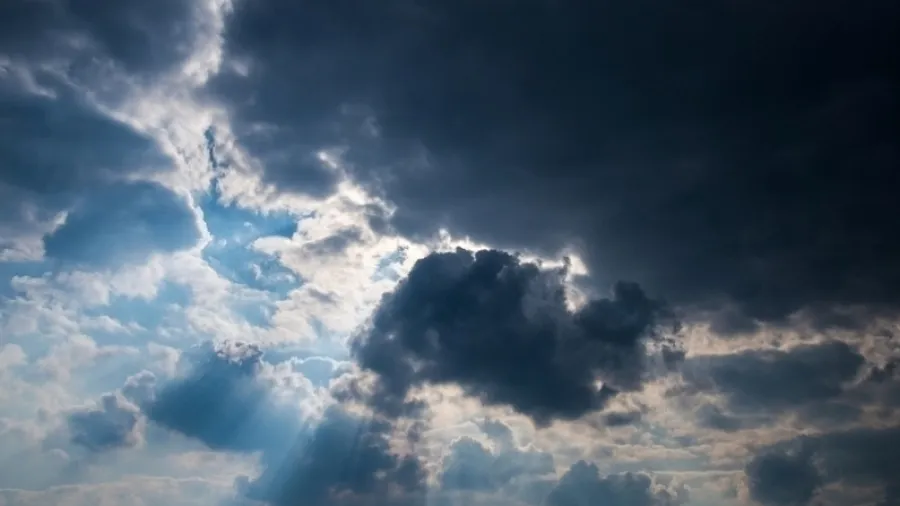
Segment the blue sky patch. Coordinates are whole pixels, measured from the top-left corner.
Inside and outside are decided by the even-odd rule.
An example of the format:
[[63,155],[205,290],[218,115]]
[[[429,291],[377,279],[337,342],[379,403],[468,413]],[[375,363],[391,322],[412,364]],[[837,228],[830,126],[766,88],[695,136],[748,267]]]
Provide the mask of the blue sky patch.
[[278,294],[283,296],[302,284],[300,278],[286,267],[274,256],[253,249],[252,245],[258,238],[275,236],[290,238],[297,229],[297,218],[287,213],[274,213],[264,214],[240,207],[234,203],[223,203],[217,189],[214,184],[212,190],[198,201],[209,231],[213,238],[209,245],[203,250],[203,257],[216,272],[233,282],[255,289]]

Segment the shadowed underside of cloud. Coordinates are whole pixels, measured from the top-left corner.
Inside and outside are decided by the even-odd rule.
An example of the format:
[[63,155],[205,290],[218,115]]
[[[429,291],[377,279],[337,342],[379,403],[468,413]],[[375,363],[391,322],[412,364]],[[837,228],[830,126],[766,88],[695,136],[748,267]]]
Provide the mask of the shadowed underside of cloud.
[[[691,389],[718,393],[724,396],[729,414],[708,406],[698,410],[701,425],[722,430],[735,430],[744,425],[764,423],[774,415],[800,410],[808,406],[814,412],[824,410],[824,403],[841,395],[847,384],[856,378],[865,362],[862,356],[852,347],[842,342],[835,341],[812,345],[804,345],[788,350],[753,350],[729,355],[693,357],[687,360],[683,368],[684,378]],[[825,417],[829,413],[818,413]],[[672,393],[677,395],[681,390]]]
[[881,506],[888,506],[900,503],[900,497],[895,481],[900,471],[900,429],[893,427],[882,429],[858,429],[828,433],[785,441],[770,448],[763,449],[748,465],[745,471],[751,498],[766,506],[801,506],[812,504],[816,496],[827,495],[826,485],[836,485],[852,494],[854,488],[858,488],[855,498],[857,504],[869,503],[873,499],[870,488],[875,487],[874,502]]
[[102,397],[100,404],[97,408],[78,411],[68,414],[67,421],[71,442],[94,452],[100,452],[123,447],[134,446],[140,440],[140,435],[137,430],[139,426],[140,412],[138,408],[114,394],[110,394]]
[[194,214],[182,197],[155,183],[136,182],[110,185],[100,188],[80,197],[78,203],[69,211],[65,223],[45,238],[45,252],[48,257],[98,267],[145,261],[155,252],[171,252],[189,248],[197,242],[200,236]]
[[[368,501],[396,501],[400,504],[417,504],[425,499],[426,471],[417,456],[397,453],[390,443],[395,428],[389,419],[361,417],[336,404],[326,409],[320,416],[306,415],[305,422],[285,404],[278,404],[275,398],[282,381],[266,381],[277,376],[255,346],[229,342],[220,346],[205,345],[189,353],[184,376],[167,385],[158,386],[148,374],[132,376],[122,393],[141,402],[142,408],[150,420],[224,451],[260,452],[264,469],[260,477],[238,479],[237,490],[244,497],[280,506]],[[554,506],[578,505],[601,498],[604,504],[659,506],[679,503],[679,493],[655,483],[644,474],[600,476],[595,465],[579,462],[557,483],[553,455],[516,446],[509,427],[499,422],[485,422],[484,429],[492,441],[492,451],[470,438],[459,439],[449,447],[438,477],[438,497],[451,501],[454,493],[487,493],[533,503],[547,502]]]
[[[285,451],[285,447],[305,429],[310,414],[302,411],[299,406],[277,398],[275,389],[261,375],[267,366],[258,347],[241,343],[227,343],[219,348],[208,343],[187,353],[183,358],[181,366],[186,371],[184,376],[159,387],[150,401],[141,407],[149,419],[165,427],[201,441],[211,448],[250,453],[259,451],[274,454]],[[300,382],[296,387],[300,391],[307,386]]]
[[[4,2],[0,9],[0,54],[22,61],[59,61],[65,59],[84,65],[95,64],[98,56],[106,58],[130,72],[137,74],[149,74],[163,72],[184,61],[190,56],[200,32],[197,28],[202,10],[202,3],[177,0],[163,0],[150,4],[137,0],[60,0],[26,0],[11,2]],[[76,74],[79,68],[71,68]]]
[[491,492],[510,487],[523,487],[527,482],[550,478],[555,478],[554,460],[552,454],[530,450],[522,450],[513,446],[505,447],[501,444],[492,451],[473,439],[469,438],[461,438],[451,444],[443,461],[439,480],[442,490],[462,490]]
[[[856,305],[872,311],[893,309],[900,300],[898,201],[892,193],[898,182],[898,68],[891,48],[899,45],[900,6],[893,2],[747,2],[676,4],[652,0],[623,3],[522,1],[367,2],[348,0],[320,3],[266,0],[237,3],[225,29],[226,60],[241,63],[242,72],[223,72],[212,81],[207,91],[230,108],[239,142],[266,163],[265,177],[289,192],[326,193],[334,183],[310,156],[321,147],[344,146],[354,177],[398,206],[390,221],[398,231],[413,236],[430,235],[441,227],[502,247],[555,251],[568,244],[579,246],[601,284],[628,278],[680,305],[733,306],[732,317],[718,320],[718,330],[745,330],[756,320],[780,322],[799,309],[808,309],[822,324],[856,323],[827,317],[835,306]],[[287,164],[278,160],[312,159],[311,163]]]
[[[246,497],[277,505],[318,504],[335,494],[386,494],[394,489],[412,491],[422,488],[424,476],[417,457],[394,454],[389,445],[392,425],[383,420],[362,418],[334,405],[319,416],[312,411],[304,413],[297,407],[316,395],[305,378],[295,376],[289,364],[279,369],[264,361],[259,347],[240,343],[227,343],[220,346],[205,345],[188,354],[185,376],[159,388],[142,407],[149,419],[165,427],[201,441],[215,449],[247,453],[260,452],[264,473],[255,480],[243,480],[239,488]],[[294,386],[291,392],[281,392],[285,384]]]
[[418,261],[393,292],[385,295],[372,317],[371,325],[351,345],[360,365],[378,376],[372,403],[378,409],[396,415],[411,405],[407,397],[413,387],[430,384],[456,384],[488,404],[508,405],[543,425],[557,418],[577,418],[604,405],[605,401],[618,391],[638,390],[647,376],[681,356],[675,343],[659,326],[665,323],[666,311],[662,303],[648,298],[636,284],[617,284],[610,299],[592,300],[575,312],[568,309],[561,270],[543,269],[535,264],[523,262],[508,253],[492,250],[472,252],[459,248],[454,252],[432,254]]
[[147,182],[126,182],[127,178],[169,168],[171,164],[148,137],[105,115],[54,76],[37,74],[52,95],[40,95],[11,81],[10,75],[0,75],[0,146],[0,227],[4,232],[0,247],[14,247],[17,236],[38,230],[41,223],[53,220],[58,213],[68,213],[65,223],[47,236],[44,245],[47,255],[54,258],[97,267],[144,259],[155,251],[173,251],[191,246],[200,238],[194,215],[184,200],[162,186]]
[[616,475],[601,476],[596,465],[580,461],[575,464],[564,474],[545,502],[549,506],[585,506],[589,504],[599,504],[613,506],[672,506],[684,503],[687,499],[683,491],[680,495],[678,491],[656,486],[648,475],[628,473]]
[[[55,96],[39,95],[15,82],[11,74],[0,73],[0,166],[0,226],[4,231],[2,242],[15,241],[16,237],[40,229],[41,223],[53,220],[55,216],[79,202],[87,206],[104,207],[102,214],[127,213],[118,207],[130,204],[128,192],[142,192],[145,187],[121,183],[113,188],[107,188],[111,181],[170,166],[150,139],[121,123],[109,118],[81,99],[57,79],[44,75],[40,77]],[[162,199],[160,209],[165,210],[165,204],[174,200],[161,192],[150,197]],[[185,204],[173,203],[176,207],[185,208]]]
[[248,497],[276,505],[319,504],[335,495],[348,494],[367,497],[369,501],[386,497],[389,493],[422,491],[425,475],[418,458],[411,455],[401,456],[394,453],[388,444],[392,426],[384,421],[361,419],[337,407],[328,410],[319,424],[309,434],[300,434],[287,456],[277,465],[270,465],[258,479],[247,485],[245,492]]

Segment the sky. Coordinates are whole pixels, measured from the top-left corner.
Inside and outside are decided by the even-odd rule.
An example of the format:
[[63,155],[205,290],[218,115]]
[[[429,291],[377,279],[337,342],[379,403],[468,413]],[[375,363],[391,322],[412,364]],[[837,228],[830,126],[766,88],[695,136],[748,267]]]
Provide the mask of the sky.
[[889,0],[695,1],[517,0],[7,0],[0,2],[0,506],[900,506],[900,392],[900,62],[900,4]]

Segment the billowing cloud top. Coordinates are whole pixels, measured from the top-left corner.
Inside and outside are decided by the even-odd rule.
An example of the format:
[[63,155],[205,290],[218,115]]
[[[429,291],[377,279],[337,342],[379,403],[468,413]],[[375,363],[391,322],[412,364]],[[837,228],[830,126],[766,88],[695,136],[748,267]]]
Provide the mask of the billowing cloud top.
[[415,0],[297,2],[286,0],[8,0],[0,3],[0,383],[0,505],[251,505],[448,504],[670,506],[883,506],[897,504],[900,432],[900,318],[900,124],[899,5],[895,2],[667,2]]

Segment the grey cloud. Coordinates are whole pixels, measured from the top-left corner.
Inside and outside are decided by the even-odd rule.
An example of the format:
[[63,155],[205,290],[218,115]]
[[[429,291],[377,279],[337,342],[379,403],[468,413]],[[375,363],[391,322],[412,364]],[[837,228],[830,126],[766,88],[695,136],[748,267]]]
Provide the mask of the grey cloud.
[[49,221],[62,212],[68,212],[68,220],[45,240],[45,247],[49,255],[61,259],[90,264],[119,263],[140,258],[154,251],[170,251],[192,246],[200,236],[192,212],[182,198],[155,183],[125,182],[127,178],[144,177],[170,168],[171,164],[151,139],[120,122],[109,118],[56,78],[41,74],[42,84],[54,93],[48,97],[23,88],[8,76],[0,76],[0,152],[0,226],[9,231],[4,243],[32,232],[36,222]]
[[98,407],[90,409],[73,412],[67,415],[66,421],[70,434],[71,442],[94,452],[100,452],[118,448],[134,446],[140,439],[139,429],[140,413],[138,408],[114,394],[108,394],[102,397]]
[[162,426],[201,441],[211,448],[249,453],[259,451],[276,456],[282,454],[294,439],[307,427],[309,414],[276,398],[271,388],[260,376],[265,364],[261,350],[256,346],[243,343],[230,342],[217,346],[207,343],[184,354],[180,366],[186,371],[179,378],[159,386],[153,396],[153,401],[142,406],[149,419]]
[[801,506],[809,503],[816,491],[822,484],[821,476],[811,461],[811,455],[807,452],[786,452],[766,453],[755,457],[748,465],[745,472],[748,479],[748,487],[751,498],[766,506]]
[[603,419],[606,426],[615,427],[630,425],[640,421],[642,417],[642,413],[639,411],[627,411],[625,412],[615,412],[605,415]]
[[125,383],[121,389],[122,395],[137,406],[145,406],[152,402],[155,398],[157,385],[157,377],[150,371],[145,370],[127,378]]
[[845,319],[842,325],[864,323],[871,313],[893,310],[900,299],[898,201],[892,193],[898,182],[898,66],[891,47],[898,47],[900,8],[893,2],[801,2],[678,5],[652,0],[613,4],[593,2],[362,1],[344,0],[321,3],[263,0],[238,3],[225,28],[226,60],[242,63],[247,73],[225,71],[210,83],[209,94],[230,108],[239,141],[267,164],[265,177],[285,190],[321,194],[333,190],[334,177],[308,158],[316,149],[347,145],[346,159],[353,177],[398,206],[389,223],[399,232],[415,237],[430,236],[440,227],[504,248],[555,251],[569,244],[581,249],[601,287],[618,278],[633,280],[681,306],[705,309],[733,307],[734,318],[720,320],[720,331],[752,330],[755,320],[779,323],[801,308],[826,326],[840,323],[829,315],[836,306],[855,305],[862,320]]
[[[721,393],[725,397],[729,410],[739,417],[747,417],[746,421],[762,415],[798,409],[808,406],[813,409],[825,402],[839,397],[845,391],[845,385],[857,376],[865,361],[855,349],[843,342],[834,341],[813,345],[803,345],[786,351],[774,350],[751,350],[735,354],[692,358],[684,364],[684,377],[692,389]],[[725,417],[715,408],[707,408],[700,413],[711,426],[724,424],[726,429],[737,421]]]
[[184,198],[158,184],[137,182],[124,184],[115,184],[95,189],[88,194],[80,196],[69,210],[65,223],[45,238],[45,252],[48,257],[93,266],[101,266],[146,261],[154,252],[171,252],[189,248],[199,240],[200,234],[194,215]]
[[[574,313],[567,308],[560,270],[546,270],[501,251],[484,250],[475,253],[460,249],[450,253],[435,253],[418,261],[393,292],[385,295],[372,317],[371,326],[354,339],[352,350],[361,367],[376,374],[378,380],[371,402],[380,409],[397,415],[407,403],[410,389],[418,385],[454,383],[488,404],[507,405],[543,424],[555,418],[576,418],[603,405],[618,390],[640,390],[643,380],[660,372],[648,365],[653,345],[672,352],[668,357],[678,357],[678,345],[664,329],[668,316],[662,303],[647,297],[636,284],[617,283],[610,298],[593,300]],[[597,380],[603,380],[603,388],[598,388]]]
[[204,15],[203,2],[176,0],[165,0],[149,3],[138,0],[24,0],[4,3],[0,9],[0,55],[26,62],[66,62],[70,71],[77,72],[103,58],[116,63],[130,73],[148,75],[169,70],[189,57],[200,33],[198,29]]
[[[855,488],[859,492],[865,494],[866,489],[874,488],[880,491],[881,498],[879,504],[890,505],[900,500],[894,483],[900,470],[900,459],[896,450],[900,447],[900,430],[894,426],[880,429],[866,428],[829,432],[814,436],[801,436],[795,439],[783,441],[763,450],[749,462],[745,470],[751,497],[767,506],[799,506],[812,504],[815,499],[827,504],[832,504],[826,485],[836,485],[852,497]],[[861,495],[856,501],[867,501]]]
[[342,253],[352,244],[357,243],[361,240],[362,232],[358,227],[347,227],[339,230],[327,237],[304,245],[304,249],[314,255],[332,255]]
[[573,465],[562,477],[545,502],[549,506],[580,506],[588,504],[601,504],[611,506],[666,506],[682,504],[685,500],[684,492],[680,493],[676,490],[655,487],[650,476],[640,473],[630,473],[601,476],[596,465],[580,461]]
[[395,455],[390,449],[389,440],[391,425],[383,421],[361,419],[337,407],[328,410],[320,423],[309,433],[300,435],[282,462],[270,464],[258,479],[248,484],[244,494],[251,498],[261,500],[273,505],[316,504],[326,503],[335,494],[352,494],[371,498],[384,497],[393,486],[406,493],[422,490],[424,486],[424,471],[416,457]]
[[452,442],[442,462],[442,468],[439,479],[442,490],[496,491],[509,487],[520,488],[528,485],[522,480],[535,481],[553,474],[555,470],[553,455],[544,452],[524,450],[513,447],[500,447],[492,451],[473,439],[464,437]]
[[758,417],[749,419],[745,416],[736,416],[726,413],[719,407],[713,404],[703,404],[696,410],[696,422],[699,427],[704,428],[719,430],[726,432],[733,432],[749,426],[757,426],[764,424],[768,421],[768,417]]
[[312,391],[302,392],[291,402],[279,400],[276,389],[284,381],[269,381],[272,365],[265,361],[261,348],[246,343],[231,342],[218,345],[208,343],[185,354],[182,377],[158,387],[153,400],[142,407],[150,420],[169,429],[199,440],[214,449],[246,453],[260,452],[264,471],[256,480],[242,480],[239,492],[247,497],[275,505],[319,504],[336,494],[346,493],[376,496],[395,486],[408,491],[419,490],[423,485],[424,475],[417,457],[394,454],[389,445],[392,427],[388,421],[376,418],[369,419],[353,414],[339,406],[333,406],[320,415],[304,412],[297,407]]
[[[167,250],[193,243],[198,236],[185,203],[162,189],[123,183],[155,171],[171,169],[171,164],[150,138],[111,118],[94,105],[94,100],[121,100],[125,87],[145,79],[154,80],[186,61],[201,37],[208,33],[209,2],[170,0],[159,1],[21,0],[0,4],[0,142],[0,229],[4,232],[0,247],[16,251],[23,240],[33,240],[34,233],[46,232],[55,218],[64,211],[88,212],[92,224],[80,223],[61,232],[59,257],[83,253],[94,260],[107,251],[115,256],[147,246],[147,250]],[[173,221],[171,230],[162,229],[151,217],[139,216],[142,210],[122,205],[148,197],[160,203],[148,212]],[[93,252],[84,251],[86,241],[97,241]],[[121,241],[112,241],[109,236],[125,234]],[[95,229],[89,237],[73,236]],[[94,218],[121,220],[111,224]],[[178,234],[180,241],[170,242]]]

